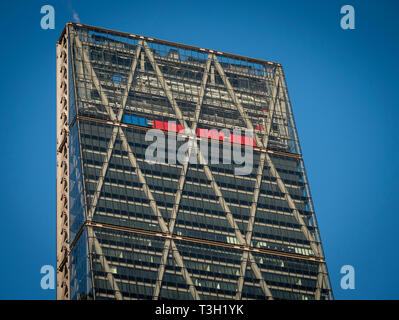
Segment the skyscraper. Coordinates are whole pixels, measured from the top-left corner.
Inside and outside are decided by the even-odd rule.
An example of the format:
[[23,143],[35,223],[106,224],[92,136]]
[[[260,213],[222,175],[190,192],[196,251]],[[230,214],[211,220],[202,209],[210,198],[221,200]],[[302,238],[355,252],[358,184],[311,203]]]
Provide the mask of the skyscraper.
[[[329,299],[333,297],[283,70],[280,64],[170,42],[68,22],[57,43],[57,299]],[[156,159],[147,159],[152,154]]]

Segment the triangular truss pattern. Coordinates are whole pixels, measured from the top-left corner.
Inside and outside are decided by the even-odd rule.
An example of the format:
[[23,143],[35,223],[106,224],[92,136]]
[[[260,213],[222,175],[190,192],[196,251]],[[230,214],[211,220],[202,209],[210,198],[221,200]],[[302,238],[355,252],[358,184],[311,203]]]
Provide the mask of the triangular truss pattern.
[[[222,194],[219,187],[216,182],[211,171],[205,161],[197,145],[193,143],[193,148],[197,155],[199,162],[203,164],[205,173],[218,199],[220,204],[226,213],[226,217],[229,223],[234,230],[238,243],[245,244],[244,238],[239,229],[234,219],[229,207]],[[187,123],[181,112],[179,107],[173,97],[172,93],[164,79],[162,74],[154,58],[152,53],[149,49],[145,41],[144,46],[147,54],[153,66],[170,102],[174,109],[178,120],[184,129],[188,129]],[[266,284],[256,263],[252,256],[251,265],[254,269],[254,272],[259,279],[263,290],[267,297],[272,298],[271,293]],[[207,75],[207,71],[205,71],[203,79],[204,87],[206,86]],[[192,150],[190,147],[186,155],[189,156]],[[209,66],[211,55],[208,58],[207,68]],[[213,56],[214,62],[216,58]],[[181,183],[184,184],[184,179]],[[171,221],[174,221],[173,216]],[[159,277],[162,277],[161,272]],[[200,104],[198,108],[202,106]],[[172,232],[174,230],[168,230]],[[154,298],[158,298],[155,295]]]
[[167,266],[171,269],[163,278],[160,285],[154,289],[160,291],[156,293],[158,298],[161,299],[193,299],[193,298],[188,289],[182,287],[186,282],[183,273],[177,265],[170,248],[169,252],[168,257],[166,261],[164,261]]
[[[121,140],[123,149],[128,153],[129,160],[134,168],[136,168],[137,174],[140,182],[143,186],[143,189],[150,203],[151,208],[158,218],[158,222],[162,231],[168,234],[169,230],[158,207],[151,191],[148,187],[144,176],[140,169],[136,158],[131,150],[130,146],[122,129],[116,126],[112,135],[107,156],[107,160],[104,164],[102,171],[103,174],[98,182],[96,196],[93,202],[92,210],[88,216],[88,221],[92,218],[101,190],[103,184],[103,180],[108,167],[109,160],[111,156],[117,134]],[[104,105],[109,105],[106,95],[102,92],[100,83],[92,67],[89,59],[82,47],[82,45],[78,37],[75,37],[75,44],[83,53],[83,63],[87,69],[87,73],[92,75],[94,84],[100,93],[101,99]],[[177,250],[173,240],[171,240],[172,253],[179,267],[182,268],[183,275],[189,286],[191,293],[195,299],[200,299],[191,280],[191,278],[184,266],[182,258]],[[112,108],[107,108],[111,121],[120,122],[123,114],[123,108],[117,116]],[[135,69],[137,65],[137,58],[132,67],[132,73],[129,77],[128,88],[124,96],[127,97]],[[112,286],[115,287],[115,280],[111,273],[106,271]],[[103,256],[102,252],[98,251],[100,246],[93,245],[98,255]],[[119,299],[122,297],[115,290],[115,298]],[[140,51],[142,46],[138,46],[138,54]],[[161,83],[165,84],[163,79],[160,79]],[[94,239],[96,234],[91,234]],[[148,52],[148,46],[144,43]],[[122,101],[126,104],[126,98]],[[105,263],[103,267],[107,267]],[[96,244],[95,239],[93,244]]]
[[[265,159],[266,157],[266,162],[270,168],[273,176],[277,179],[277,182],[281,190],[285,195],[287,200],[297,219],[301,226],[301,229],[311,243],[313,249],[317,256],[319,256],[319,249],[315,244],[315,240],[312,234],[309,232],[287,190],[272,162],[268,153],[262,153],[258,169],[255,191],[251,209],[251,213],[246,240],[246,244],[249,245],[252,233],[253,221],[255,216],[257,200],[258,200],[259,193]],[[216,57],[213,58],[218,71],[229,93],[246,124],[247,128],[251,130],[255,130],[252,124],[249,120],[238,98],[237,98],[228,78],[226,76],[222,67]],[[273,94],[270,109],[270,115],[267,122],[265,135],[263,141],[259,137],[255,131],[254,134],[254,138],[257,144],[258,145],[267,148],[271,124],[274,115],[275,105],[275,101],[278,94],[278,90],[280,82],[280,77],[276,74]],[[243,254],[243,258],[242,270],[244,270],[248,259],[254,260],[250,253],[244,252]],[[243,282],[240,278],[238,293],[237,297],[239,298]]]
[[[282,142],[288,144],[288,138],[291,134],[288,130],[286,120],[291,118],[286,113],[286,90],[281,72],[278,68],[274,75],[274,83],[269,98],[268,115],[261,129],[251,122],[239,97],[236,93],[216,54],[209,53],[204,64],[200,89],[197,93],[194,112],[179,104],[171,89],[170,82],[166,80],[146,40],[139,40],[135,50],[128,77],[119,79],[110,84],[114,91],[123,92],[121,102],[114,98],[110,99],[102,88],[104,81],[100,80],[92,64],[88,52],[77,35],[72,37],[77,59],[76,66],[78,73],[84,76],[91,93],[97,95],[101,105],[105,107],[107,120],[114,124],[102,163],[101,172],[97,181],[95,191],[87,211],[87,221],[92,221],[99,203],[115,147],[119,144],[131,166],[135,170],[134,174],[141,186],[143,192],[157,221],[159,229],[162,233],[171,235],[175,234],[176,223],[181,207],[184,191],[187,186],[186,178],[191,166],[187,160],[181,167],[173,206],[167,215],[155,198],[154,191],[147,181],[150,177],[142,172],[143,164],[137,158],[128,141],[126,131],[119,125],[124,115],[129,99],[134,99],[134,86],[146,87],[146,81],[156,81],[159,92],[160,99],[164,96],[168,114],[173,113],[174,117],[183,128],[196,132],[199,121],[206,121],[210,115],[209,110],[203,111],[202,107],[207,95],[212,96],[211,86],[216,76],[220,78],[228,95],[224,98],[235,108],[241,125],[254,132],[254,139],[257,146],[264,150],[260,153],[251,205],[249,211],[249,218],[246,224],[246,230],[239,226],[213,172],[207,164],[196,143],[191,144],[186,153],[186,160],[194,152],[202,165],[204,177],[207,179],[221,209],[225,215],[225,219],[235,238],[236,243],[244,247],[251,247],[252,239],[263,175],[266,165],[275,180],[302,232],[316,257],[323,258],[319,242],[314,233],[310,232],[287,188],[268,152],[269,141],[275,126],[281,127],[278,131]],[[165,240],[152,299],[159,299],[163,288],[162,284],[168,259],[173,258],[179,269],[193,299],[200,299],[199,288],[185,266],[185,262],[176,245],[175,241],[172,237]],[[272,292],[253,254],[248,250],[242,250],[240,276],[236,285],[236,299],[241,299],[244,285],[246,272],[251,272],[265,296],[269,299],[273,299]],[[93,230],[88,226],[90,248],[102,258],[102,265],[117,300],[123,298],[116,281],[103,254],[101,247]],[[320,263],[317,285],[316,298],[320,298],[322,288],[327,286],[328,279],[324,263]],[[155,71],[156,79],[147,79],[135,77],[136,69],[143,68],[147,64]],[[162,115],[163,110],[153,114]]]

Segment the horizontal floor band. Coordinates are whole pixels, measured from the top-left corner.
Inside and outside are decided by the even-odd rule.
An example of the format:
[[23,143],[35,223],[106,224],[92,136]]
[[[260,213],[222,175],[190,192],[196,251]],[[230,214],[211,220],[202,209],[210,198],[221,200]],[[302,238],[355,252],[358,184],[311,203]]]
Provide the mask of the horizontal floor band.
[[80,236],[84,229],[89,226],[111,230],[126,232],[150,236],[183,241],[195,243],[206,244],[212,246],[228,248],[237,250],[248,251],[254,253],[259,253],[290,258],[316,262],[323,263],[325,262],[323,258],[313,256],[309,256],[266,249],[258,248],[235,244],[230,244],[222,242],[202,239],[185,236],[182,236],[160,232],[146,230],[128,227],[119,226],[102,223],[87,221],[81,228],[71,245],[70,250],[73,248]]
[[[118,122],[117,121],[107,120],[80,115],[76,115],[70,125],[70,129],[72,128],[76,120],[82,120],[96,122],[115,126],[138,129],[143,131],[147,131],[153,128],[139,126],[135,125]],[[253,147],[254,151],[264,152],[297,159],[302,159],[302,156],[299,154],[297,154],[281,151],[266,149],[257,147]],[[218,143],[222,143],[224,142],[220,142]],[[164,131],[166,130],[161,130]]]

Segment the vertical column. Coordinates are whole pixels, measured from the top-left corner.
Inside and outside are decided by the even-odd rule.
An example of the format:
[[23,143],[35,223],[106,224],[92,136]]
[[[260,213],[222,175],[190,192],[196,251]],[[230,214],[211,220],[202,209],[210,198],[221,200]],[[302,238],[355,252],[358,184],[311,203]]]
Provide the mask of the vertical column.
[[70,280],[69,269],[69,202],[69,178],[68,139],[69,130],[68,125],[68,80],[69,76],[68,59],[68,47],[67,30],[62,39],[56,46],[57,54],[57,193],[57,249],[57,299],[69,299],[70,295],[69,284]]

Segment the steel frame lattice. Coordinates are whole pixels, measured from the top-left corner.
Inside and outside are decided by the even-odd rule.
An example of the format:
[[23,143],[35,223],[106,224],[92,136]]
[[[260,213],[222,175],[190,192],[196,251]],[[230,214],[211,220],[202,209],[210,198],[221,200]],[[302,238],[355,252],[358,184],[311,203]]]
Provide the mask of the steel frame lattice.
[[[203,69],[201,83],[194,114],[194,119],[189,127],[186,117],[179,106],[169,85],[148,43],[154,39],[138,36],[134,36],[138,41],[133,57],[126,83],[123,87],[122,101],[119,111],[115,112],[92,65],[89,53],[76,33],[74,28],[83,26],[78,24],[67,24],[70,44],[65,41],[68,37],[64,34],[62,47],[64,51],[69,46],[76,48],[73,52],[78,72],[87,76],[86,81],[94,86],[108,115],[108,119],[102,120],[114,125],[99,178],[96,183],[95,192],[82,229],[87,228],[90,250],[101,257],[100,262],[106,274],[115,299],[123,299],[124,297],[114,276],[93,228],[101,225],[92,221],[96,211],[117,138],[121,141],[122,148],[135,172],[152,211],[157,219],[158,225],[165,239],[152,298],[159,299],[166,264],[170,251],[181,272],[193,299],[199,300],[200,296],[175,242],[176,238],[174,232],[190,162],[185,161],[181,169],[170,220],[166,222],[159,208],[136,157],[120,124],[122,120],[138,66],[143,68],[145,59],[149,61],[166,98],[173,110],[175,118],[184,129],[196,132],[209,79],[214,83],[216,77],[220,77],[224,87],[247,129],[254,131],[254,139],[260,153],[260,158],[256,173],[255,185],[251,203],[247,229],[244,235],[241,231],[210,167],[209,167],[195,141],[189,147],[186,154],[186,161],[190,158],[193,150],[202,166],[206,177],[225,215],[225,219],[233,230],[242,252],[240,270],[235,299],[241,299],[247,269],[250,268],[255,276],[264,295],[269,299],[274,299],[270,286],[266,281],[256,260],[253,253],[252,239],[263,177],[266,164],[277,185],[307,241],[316,259],[309,258],[309,260],[318,261],[319,265],[315,295],[315,299],[320,299],[322,287],[329,290],[332,297],[327,271],[320,242],[308,228],[293,200],[287,187],[269,155],[277,152],[268,148],[273,124],[281,122],[276,115],[276,109],[280,115],[290,109],[287,92],[281,67],[277,64],[272,78],[273,82],[268,109],[269,113],[263,130],[257,130],[251,121],[218,58],[222,53],[206,50],[207,56]],[[69,295],[60,291],[56,293],[58,298],[69,298]],[[66,286],[68,276],[58,277]],[[57,268],[61,271],[68,262],[64,257],[62,266]],[[60,182],[67,173],[62,174],[57,172],[57,179],[60,174]],[[264,77],[265,84],[269,80],[265,72]],[[306,175],[302,164],[301,169],[305,179]],[[299,144],[297,139],[295,148],[299,149]],[[67,223],[62,229],[68,228]],[[58,63],[57,68],[62,68]],[[286,116],[292,121],[292,117]]]

